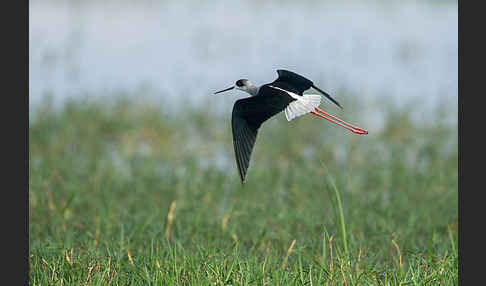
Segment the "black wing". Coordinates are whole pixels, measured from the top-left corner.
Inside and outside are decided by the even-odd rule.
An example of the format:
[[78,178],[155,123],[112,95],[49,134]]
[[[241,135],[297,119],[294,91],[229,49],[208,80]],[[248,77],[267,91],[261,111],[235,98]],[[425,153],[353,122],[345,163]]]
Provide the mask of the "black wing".
[[286,90],[302,95],[304,91],[312,87],[327,97],[327,98],[342,109],[341,105],[328,94],[317,87],[316,87],[312,81],[302,76],[287,70],[277,69],[278,77],[272,84],[280,87]]
[[263,122],[285,109],[289,103],[296,100],[289,96],[286,92],[263,85],[260,89],[258,95],[253,97],[245,98],[236,101],[233,108],[232,117],[232,128],[234,148],[237,165],[242,183],[244,182],[249,164],[250,158],[257,135],[258,130]]
[[293,72],[286,70],[279,69],[278,71],[277,69],[278,77],[272,84],[280,83],[281,84],[289,86],[291,90],[288,90],[294,92],[300,95],[302,95],[304,91],[312,87],[313,86],[313,82],[306,78]]

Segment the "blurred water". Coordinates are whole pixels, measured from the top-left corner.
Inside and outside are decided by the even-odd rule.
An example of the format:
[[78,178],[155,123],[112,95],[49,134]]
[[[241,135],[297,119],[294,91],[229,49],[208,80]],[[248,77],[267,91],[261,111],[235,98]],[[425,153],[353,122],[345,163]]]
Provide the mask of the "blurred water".
[[[359,100],[370,101],[385,97],[401,102],[415,100],[421,105],[434,105],[447,100],[457,105],[458,83],[458,23],[457,2],[431,3],[408,1],[389,2],[323,1],[200,1],[128,2],[31,1],[29,15],[29,87],[31,108],[48,92],[57,101],[91,92],[103,95],[117,90],[132,91],[146,86],[155,91],[154,96],[169,97],[172,101],[189,100],[198,102],[208,99],[211,92],[230,86],[238,78],[248,78],[257,84],[271,82],[276,76],[275,69],[282,68],[293,70],[311,78],[319,86],[333,95],[343,88],[359,96]],[[220,96],[225,104],[237,98]]]

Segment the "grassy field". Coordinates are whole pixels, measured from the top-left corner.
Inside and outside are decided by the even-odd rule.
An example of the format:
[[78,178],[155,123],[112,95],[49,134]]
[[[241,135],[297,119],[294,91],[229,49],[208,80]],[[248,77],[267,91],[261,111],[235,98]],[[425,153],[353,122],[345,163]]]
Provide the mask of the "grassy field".
[[[371,132],[366,136],[359,136],[314,117],[306,116],[287,123],[282,113],[263,125],[256,144],[245,186],[240,184],[234,160],[230,123],[231,105],[223,116],[193,108],[182,113],[150,102],[115,97],[107,100],[70,101],[56,109],[47,101],[37,108],[29,120],[29,173],[30,285],[457,285],[458,277],[457,233],[458,201],[457,197],[458,179],[457,125],[445,123],[442,109],[428,115],[434,122],[417,122],[410,119],[408,107],[383,106],[385,126],[378,131],[371,126],[362,126]],[[356,111],[346,109],[347,119]]]

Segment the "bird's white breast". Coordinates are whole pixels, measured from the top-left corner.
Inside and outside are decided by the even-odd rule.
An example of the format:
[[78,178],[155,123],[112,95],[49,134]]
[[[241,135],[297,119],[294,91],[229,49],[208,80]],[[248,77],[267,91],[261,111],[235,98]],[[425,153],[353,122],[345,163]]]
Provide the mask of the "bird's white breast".
[[296,117],[315,111],[315,108],[320,105],[321,95],[317,94],[304,94],[301,96],[297,94],[283,89],[278,87],[270,86],[271,87],[286,92],[290,96],[296,100],[291,102],[285,109],[285,115],[287,120],[290,121]]

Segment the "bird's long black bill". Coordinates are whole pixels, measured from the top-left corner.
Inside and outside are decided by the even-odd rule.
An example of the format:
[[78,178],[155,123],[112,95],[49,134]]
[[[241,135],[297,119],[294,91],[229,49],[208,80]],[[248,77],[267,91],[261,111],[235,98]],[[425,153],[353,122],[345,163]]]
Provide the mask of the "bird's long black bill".
[[231,87],[220,91],[215,92],[214,94],[216,94],[220,93],[234,89],[234,86]]
[[314,85],[312,85],[312,87],[324,95],[331,101],[342,109],[342,106],[334,99],[328,94],[320,89]]

